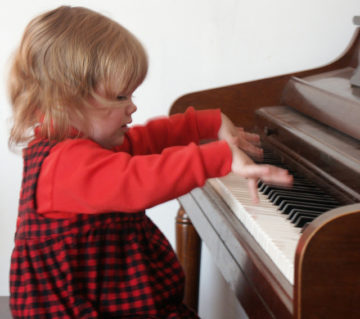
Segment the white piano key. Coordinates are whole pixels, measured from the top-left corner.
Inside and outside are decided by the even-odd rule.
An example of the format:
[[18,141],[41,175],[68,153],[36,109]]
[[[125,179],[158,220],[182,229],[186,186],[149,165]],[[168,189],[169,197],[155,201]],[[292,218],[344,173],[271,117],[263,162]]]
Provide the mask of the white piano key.
[[252,203],[248,191],[247,180],[230,173],[228,176],[209,180],[210,185],[217,191],[249,232],[253,236],[260,246],[269,256],[292,285],[294,281],[294,262],[296,246],[301,234],[301,229],[293,226],[286,216],[279,211],[277,207],[270,202],[265,195],[259,193],[259,204]]

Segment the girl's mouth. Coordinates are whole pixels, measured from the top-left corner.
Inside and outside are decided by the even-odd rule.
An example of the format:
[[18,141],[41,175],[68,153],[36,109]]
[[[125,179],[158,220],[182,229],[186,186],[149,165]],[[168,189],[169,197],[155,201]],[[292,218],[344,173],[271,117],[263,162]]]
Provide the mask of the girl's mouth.
[[128,128],[127,124],[125,124],[121,126],[121,130],[125,132],[127,132],[129,128]]

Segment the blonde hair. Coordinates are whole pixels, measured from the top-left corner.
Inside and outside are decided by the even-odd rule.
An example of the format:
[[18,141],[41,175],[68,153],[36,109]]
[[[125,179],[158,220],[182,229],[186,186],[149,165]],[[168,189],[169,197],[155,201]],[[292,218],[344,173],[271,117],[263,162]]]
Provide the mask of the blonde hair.
[[126,29],[112,20],[87,8],[63,6],[45,13],[33,19],[26,28],[19,47],[15,53],[9,75],[9,90],[13,113],[13,126],[11,130],[9,141],[9,145],[27,142],[32,136],[33,128],[41,122],[41,136],[51,140],[60,141],[70,136],[71,128],[70,118],[73,116],[86,121],[86,112],[87,102],[90,97],[98,98],[96,91],[98,85],[103,85],[105,92],[105,97],[111,106],[119,93],[126,95],[131,93],[145,78],[148,67],[146,52],[140,42]]

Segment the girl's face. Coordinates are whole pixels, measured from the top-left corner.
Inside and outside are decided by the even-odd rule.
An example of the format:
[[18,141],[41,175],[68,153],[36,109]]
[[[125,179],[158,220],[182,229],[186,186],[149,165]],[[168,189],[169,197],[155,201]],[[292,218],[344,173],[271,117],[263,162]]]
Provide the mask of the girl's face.
[[[125,96],[119,95],[117,98],[118,102],[114,105],[110,107],[104,105],[100,102],[93,99],[90,102],[93,108],[89,109],[87,114],[90,127],[90,135],[89,137],[102,146],[109,149],[115,146],[121,145],[124,141],[124,134],[128,131],[128,126],[132,121],[132,115],[137,109],[130,96]],[[100,89],[99,95],[102,96]]]

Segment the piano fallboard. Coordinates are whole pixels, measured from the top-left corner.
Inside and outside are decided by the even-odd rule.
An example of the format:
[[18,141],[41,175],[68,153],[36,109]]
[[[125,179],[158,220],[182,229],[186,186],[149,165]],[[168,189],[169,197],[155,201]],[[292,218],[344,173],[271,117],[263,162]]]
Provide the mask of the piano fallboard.
[[256,111],[257,119],[257,130],[263,137],[264,144],[268,146],[281,157],[291,166],[296,170],[301,172],[312,180],[314,180],[336,197],[344,204],[354,203],[360,200],[360,141],[327,126],[302,114],[287,106],[264,107]]
[[281,105],[287,105],[303,114],[307,115],[339,131],[360,140],[360,135],[359,123],[360,121],[360,103],[359,88],[352,87],[350,83],[350,79],[355,70],[351,66],[301,78],[297,77],[292,77],[285,86],[282,96]]

